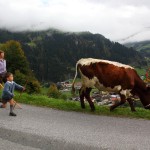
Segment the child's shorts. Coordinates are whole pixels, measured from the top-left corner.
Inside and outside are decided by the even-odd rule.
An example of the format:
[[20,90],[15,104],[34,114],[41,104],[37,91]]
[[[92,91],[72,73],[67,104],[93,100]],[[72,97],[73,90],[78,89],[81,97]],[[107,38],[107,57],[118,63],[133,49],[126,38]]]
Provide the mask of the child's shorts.
[[2,98],[2,103],[5,104],[11,100],[13,98]]

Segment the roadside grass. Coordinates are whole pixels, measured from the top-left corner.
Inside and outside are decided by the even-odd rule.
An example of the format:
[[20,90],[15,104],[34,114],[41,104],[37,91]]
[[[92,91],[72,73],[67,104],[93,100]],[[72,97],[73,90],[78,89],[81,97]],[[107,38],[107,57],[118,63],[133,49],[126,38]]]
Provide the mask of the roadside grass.
[[41,89],[41,94],[43,95],[47,95],[48,91],[49,88],[43,87]]
[[[99,106],[95,104],[96,108],[96,111],[91,113],[89,105],[90,104],[86,103],[86,109],[82,109],[80,106],[80,103],[76,101],[66,100],[50,98],[46,97],[48,96],[42,95],[30,95],[25,93],[24,92],[20,98],[19,97],[19,93],[16,93],[15,100],[20,103],[28,104],[37,106],[46,107],[47,107],[60,110],[68,111],[72,111],[86,113],[96,115],[112,116],[119,117],[136,118],[146,119],[150,120],[150,110],[146,110],[143,108],[136,107],[136,112],[131,112],[130,108],[128,107],[120,107],[115,109],[114,111],[110,112],[108,106]],[[18,98],[20,99],[17,99]]]

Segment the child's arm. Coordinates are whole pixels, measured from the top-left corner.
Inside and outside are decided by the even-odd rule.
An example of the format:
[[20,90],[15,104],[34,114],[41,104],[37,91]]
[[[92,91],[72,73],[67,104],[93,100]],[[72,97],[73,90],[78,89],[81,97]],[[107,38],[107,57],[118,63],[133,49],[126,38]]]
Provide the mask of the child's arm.
[[26,89],[22,86],[14,82],[15,86],[15,89],[18,90],[22,91]]

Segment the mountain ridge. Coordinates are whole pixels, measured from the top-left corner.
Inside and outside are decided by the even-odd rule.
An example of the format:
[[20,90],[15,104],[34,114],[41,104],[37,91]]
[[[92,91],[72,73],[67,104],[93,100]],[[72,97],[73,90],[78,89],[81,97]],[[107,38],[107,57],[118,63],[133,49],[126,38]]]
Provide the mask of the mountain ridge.
[[146,41],[135,42],[131,42],[123,44],[129,48],[131,48],[131,47],[138,51],[145,57],[150,57],[150,40],[144,40]]
[[143,56],[132,48],[127,48],[123,45],[116,42],[111,41],[100,34],[93,34],[89,32],[66,32],[52,29],[52,30],[39,31],[29,32],[12,32],[0,29],[0,43],[3,43],[9,40],[15,40],[20,42],[30,64],[31,69],[33,69],[38,79],[43,82],[48,81],[53,81],[55,82],[64,80],[70,78],[74,77],[74,71],[76,62],[81,58],[86,58],[90,57],[91,58],[104,59],[112,61],[115,61],[134,66],[139,66],[146,65],[146,61]]

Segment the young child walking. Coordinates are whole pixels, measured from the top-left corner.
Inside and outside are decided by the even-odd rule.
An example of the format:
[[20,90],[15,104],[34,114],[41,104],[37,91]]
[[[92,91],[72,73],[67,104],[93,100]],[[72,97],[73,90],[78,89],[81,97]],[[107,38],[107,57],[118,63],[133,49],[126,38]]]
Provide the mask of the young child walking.
[[6,108],[7,104],[8,101],[10,104],[10,111],[9,115],[12,116],[16,116],[16,115],[13,111],[14,108],[13,108],[15,104],[14,103],[13,96],[14,98],[14,92],[15,88],[17,90],[24,91],[25,89],[25,88],[18,84],[13,81],[13,74],[8,72],[5,76],[6,76],[7,81],[4,86],[4,88],[2,94],[2,106],[1,104],[0,108]]

